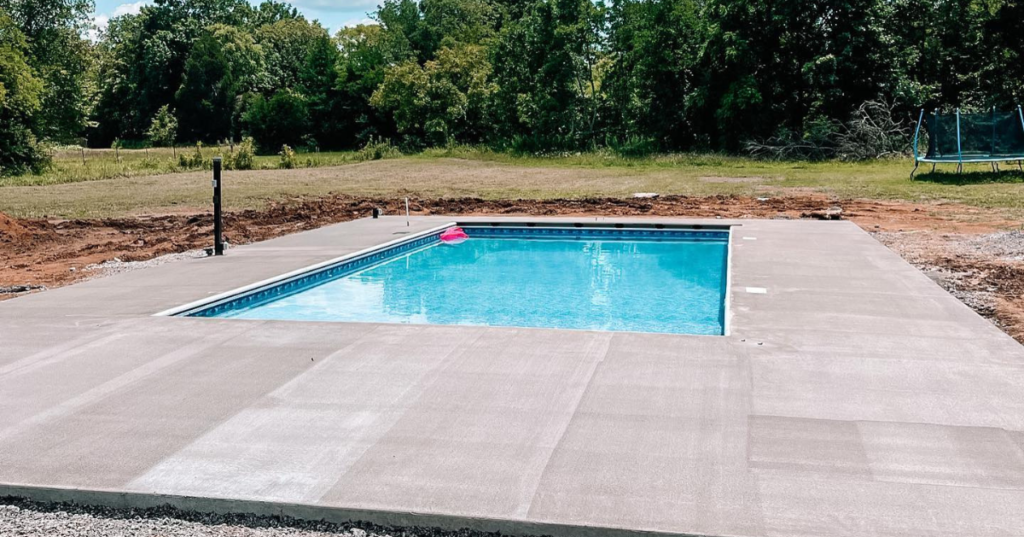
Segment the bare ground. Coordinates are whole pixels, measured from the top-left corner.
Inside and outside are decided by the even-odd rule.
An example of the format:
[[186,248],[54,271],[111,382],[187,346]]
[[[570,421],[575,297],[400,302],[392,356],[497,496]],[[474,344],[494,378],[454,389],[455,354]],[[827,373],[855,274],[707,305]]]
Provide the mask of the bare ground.
[[[956,296],[1024,344],[1024,235],[1018,222],[1007,220],[997,212],[952,203],[926,204],[864,200],[837,201],[819,193],[765,199],[740,196],[687,197],[665,196],[656,199],[608,198],[533,200],[487,200],[476,198],[411,198],[414,214],[472,215],[663,216],[750,218],[843,218],[852,220],[927,274]],[[119,262],[141,261],[209,246],[213,219],[209,213],[180,214],[109,219],[13,219],[0,214],[0,300],[26,292],[55,287],[103,274],[96,266],[115,259]],[[243,244],[366,216],[374,206],[394,215],[404,209],[399,199],[338,195],[274,202],[265,208],[230,212],[225,217],[226,237],[230,243]]]

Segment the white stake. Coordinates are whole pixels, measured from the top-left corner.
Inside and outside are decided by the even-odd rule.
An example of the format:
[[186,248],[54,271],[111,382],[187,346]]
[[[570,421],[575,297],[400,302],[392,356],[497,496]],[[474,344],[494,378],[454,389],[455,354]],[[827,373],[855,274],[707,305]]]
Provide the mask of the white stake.
[[407,221],[407,227],[411,226],[410,225],[409,216],[410,218],[409,211],[409,202],[408,198],[405,198],[405,202]]

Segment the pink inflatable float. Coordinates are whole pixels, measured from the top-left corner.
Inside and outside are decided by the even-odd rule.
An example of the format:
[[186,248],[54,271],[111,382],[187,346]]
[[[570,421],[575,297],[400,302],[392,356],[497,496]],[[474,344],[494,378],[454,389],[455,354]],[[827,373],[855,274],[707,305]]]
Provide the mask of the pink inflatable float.
[[440,234],[440,239],[443,243],[453,245],[463,243],[469,238],[465,231],[459,227],[450,227]]

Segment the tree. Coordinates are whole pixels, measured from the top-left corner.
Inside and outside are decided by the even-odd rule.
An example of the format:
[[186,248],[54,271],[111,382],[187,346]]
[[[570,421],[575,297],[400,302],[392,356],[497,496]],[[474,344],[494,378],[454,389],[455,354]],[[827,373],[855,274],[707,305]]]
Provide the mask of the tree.
[[298,85],[300,73],[305,65],[307,56],[311,48],[320,40],[330,40],[327,32],[317,24],[312,24],[301,18],[281,20],[258,28],[254,35],[264,54],[266,66],[265,91],[273,92],[279,89],[291,89]]
[[281,21],[303,18],[297,9],[287,3],[274,0],[264,0],[258,7],[254,9],[249,19],[248,23],[251,28],[256,29],[266,25],[271,25]]
[[115,138],[142,139],[159,107],[175,103],[176,93],[181,88],[186,63],[195,50],[197,43],[211,25],[220,24],[245,30],[254,13],[246,0],[155,0],[152,5],[143,6],[139,14],[116,17],[110,21],[104,38],[99,44],[98,89],[99,97],[92,119],[100,124],[92,139],[101,144],[108,144]]
[[176,140],[178,124],[176,119],[169,109],[169,105],[164,105],[157,112],[147,133],[149,139],[153,146],[158,147],[164,147],[173,145]]
[[73,141],[85,129],[90,97],[86,75],[91,68],[93,57],[90,45],[81,35],[89,21],[89,15],[94,8],[92,0],[0,0],[0,9],[6,12],[25,37],[28,47],[25,53],[26,60],[43,84],[42,108],[34,117],[33,129],[39,137],[59,141]]
[[980,75],[982,93],[990,97],[989,105],[1005,108],[1011,108],[1024,102],[1024,32],[1019,31],[1024,21],[1024,2],[1002,2],[996,11],[986,23],[984,32],[986,44],[981,48],[992,53],[991,57],[985,62]]
[[1017,0],[409,0],[383,0],[374,16],[377,23],[342,29],[333,38],[283,0],[267,0],[255,8],[249,0],[153,0],[137,14],[113,18],[95,45],[81,38],[93,0],[0,0],[25,38],[21,55],[42,87],[39,108],[17,117],[35,138],[59,140],[78,136],[86,118],[95,126],[89,134],[92,143],[142,139],[174,109],[183,140],[237,137],[242,129],[259,132],[263,145],[315,143],[331,147],[361,146],[372,137],[404,137],[408,144],[484,143],[526,151],[579,150],[606,144],[631,153],[656,149],[746,151],[752,141],[833,139],[867,101],[894,102],[897,117],[916,107],[1006,108],[1024,98],[1024,32],[1024,9]]
[[28,45],[25,37],[6,14],[0,9],[0,175],[8,175],[40,170],[47,160],[46,154],[40,149],[31,128],[35,115],[39,113],[42,106],[43,84],[34,74],[27,60]]
[[532,8],[519,20],[504,26],[493,48],[491,60],[499,89],[495,95],[495,116],[499,135],[506,140],[518,140],[515,145],[524,150],[559,149],[585,147],[595,141],[600,81],[598,68],[602,37],[605,32],[602,10],[589,0],[534,0]]
[[711,143],[727,150],[738,150],[745,141],[785,132],[797,137],[810,133],[828,121],[844,121],[857,105],[878,95],[887,80],[888,63],[877,53],[886,49],[877,30],[876,0],[771,0],[764,2],[745,0],[718,0],[705,5],[701,15],[706,19],[707,30],[696,71],[699,75],[689,111],[696,130],[706,133]]
[[454,142],[480,142],[487,131],[489,125],[487,107],[489,99],[496,89],[490,80],[491,68],[483,48],[475,45],[458,45],[454,48],[444,47],[438,51],[436,60],[428,61],[423,67],[411,60],[388,70],[383,81],[370,99],[373,106],[393,112],[399,131],[418,141],[434,145],[444,145]]
[[342,107],[342,95],[338,88],[339,73],[338,68],[340,54],[335,42],[326,35],[323,35],[312,42],[306,55],[304,63],[300,71],[298,89],[303,94],[310,117],[315,118],[311,126],[311,135],[318,144],[328,147],[340,147],[342,136],[338,130],[347,122],[341,115]]
[[337,127],[342,136],[338,142],[347,145],[361,145],[374,136],[389,137],[397,133],[393,118],[386,112],[371,106],[370,99],[373,93],[384,80],[385,72],[390,66],[404,62],[412,57],[400,34],[393,33],[378,25],[361,25],[340,30],[335,38],[340,54],[338,65],[339,77],[336,85],[339,92],[338,114],[344,122]]
[[246,135],[253,137],[262,152],[274,152],[284,145],[295,146],[303,143],[308,133],[309,117],[305,102],[301,96],[289,90],[280,90],[268,99],[260,95],[251,95],[245,104],[245,110],[242,117],[243,126]]
[[609,12],[609,54],[611,66],[603,80],[602,92],[607,102],[605,110],[608,134],[617,139],[648,138],[664,149],[686,149],[697,144],[697,135],[687,117],[687,99],[694,91],[696,61],[700,50],[702,33],[696,3],[692,0],[664,0],[658,1],[626,0],[614,3]]
[[213,24],[197,42],[186,64],[182,84],[175,96],[180,139],[191,141],[214,141],[230,137],[233,132],[231,121],[237,96],[259,87],[264,65],[262,51],[251,35],[236,27]]
[[441,48],[453,49],[458,44],[478,45],[483,43],[495,35],[495,28],[498,18],[498,11],[490,1],[484,0],[420,0],[419,5],[422,16],[414,41],[418,49],[421,62],[434,58]]

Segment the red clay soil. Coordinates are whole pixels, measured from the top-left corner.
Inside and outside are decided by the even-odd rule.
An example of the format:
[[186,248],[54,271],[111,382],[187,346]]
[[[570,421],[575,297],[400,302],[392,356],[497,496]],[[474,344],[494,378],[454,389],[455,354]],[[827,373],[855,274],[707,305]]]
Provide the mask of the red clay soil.
[[[945,239],[992,233],[1014,225],[979,208],[950,204],[926,205],[865,200],[838,201],[822,196],[794,196],[766,199],[727,196],[705,197],[666,196],[654,199],[620,199],[608,198],[555,200],[410,199],[413,214],[458,215],[607,216],[661,216],[747,218],[844,218],[882,236],[900,236],[900,241],[883,241],[903,255],[907,241],[927,241],[927,247],[916,248],[912,262],[925,270],[932,268],[960,275],[956,286],[978,287],[996,298],[983,307],[966,301],[1024,344],[1024,264],[976,256],[969,258],[945,251]],[[12,219],[0,213],[0,300],[28,291],[65,285],[98,274],[83,268],[109,260],[142,261],[167,254],[209,247],[211,241],[212,215],[204,214],[85,220]],[[231,244],[244,244],[367,216],[373,207],[382,207],[386,215],[404,213],[404,203],[399,199],[361,198],[340,195],[314,199],[296,199],[286,203],[274,203],[264,210],[250,210],[225,214],[225,236]]]

